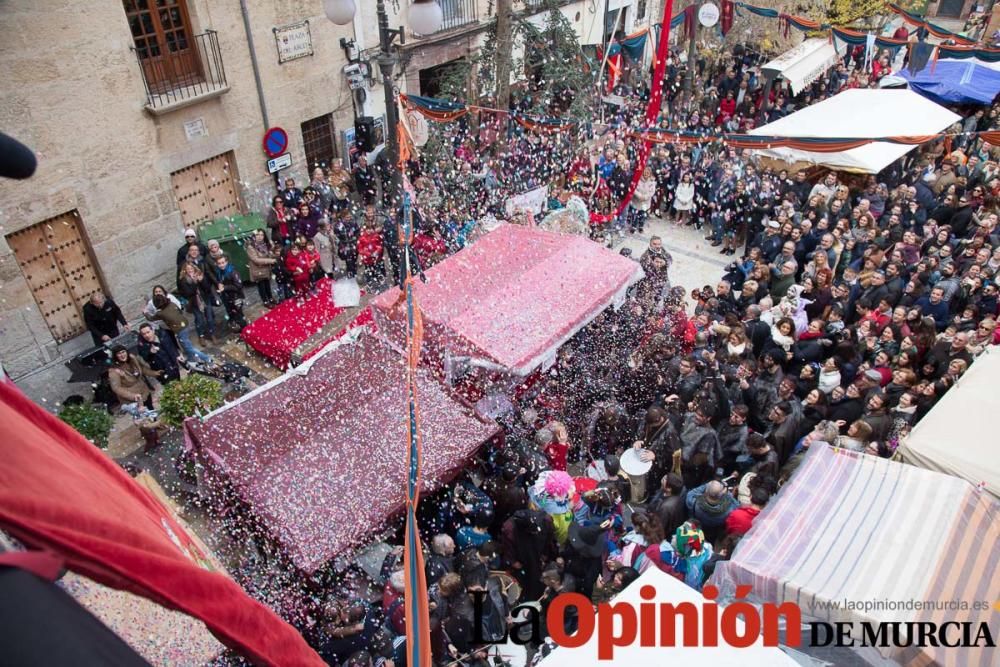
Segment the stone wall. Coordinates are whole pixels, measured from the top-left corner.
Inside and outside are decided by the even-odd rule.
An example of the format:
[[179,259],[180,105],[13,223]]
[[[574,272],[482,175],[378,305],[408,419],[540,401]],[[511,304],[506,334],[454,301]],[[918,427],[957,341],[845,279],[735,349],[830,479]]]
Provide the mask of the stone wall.
[[[104,0],[83,4],[69,0],[8,0],[0,26],[0,40],[6,46],[0,54],[0,128],[30,146],[39,156],[37,175],[24,182],[6,181],[0,189],[0,354],[5,370],[14,378],[89,346],[87,334],[60,345],[52,338],[4,236],[70,210],[77,209],[109,293],[134,321],[154,284],[174,285],[174,254],[182,239],[182,222],[169,177],[173,171],[230,150],[234,151],[245,202],[255,208],[273,192],[273,178],[267,173],[260,141],[264,130],[239,3],[188,0],[194,33],[217,30],[229,92],[158,117],[148,113],[140,68],[131,49],[133,43],[121,0]],[[341,71],[346,60],[338,43],[341,36],[353,36],[352,26],[334,26],[323,16],[321,0],[253,0],[249,12],[271,124],[286,128],[294,161],[291,171],[300,181],[307,180],[300,123],[332,111],[338,130],[353,122],[352,102]],[[279,65],[272,28],[309,18],[315,55]],[[209,135],[189,141],[184,134],[184,122],[201,118]]]

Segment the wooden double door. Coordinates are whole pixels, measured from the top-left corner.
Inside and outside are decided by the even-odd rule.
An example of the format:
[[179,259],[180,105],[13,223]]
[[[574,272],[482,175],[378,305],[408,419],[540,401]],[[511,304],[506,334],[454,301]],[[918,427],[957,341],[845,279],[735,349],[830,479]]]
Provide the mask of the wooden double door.
[[85,235],[79,213],[74,210],[8,235],[5,239],[13,252],[26,282],[53,338],[58,342],[64,342],[86,331],[82,310],[94,292],[103,290],[96,262]]

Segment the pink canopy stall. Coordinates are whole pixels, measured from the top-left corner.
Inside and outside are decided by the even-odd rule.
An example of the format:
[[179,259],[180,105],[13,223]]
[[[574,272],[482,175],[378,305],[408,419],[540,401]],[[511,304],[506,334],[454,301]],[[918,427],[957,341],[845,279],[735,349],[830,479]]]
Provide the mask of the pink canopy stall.
[[[187,441],[208,468],[207,484],[228,486],[248,508],[261,529],[303,573],[313,573],[334,558],[368,542],[379,527],[403,508],[406,496],[407,463],[406,408],[404,358],[377,339],[360,333],[355,341],[334,342],[318,356],[202,420],[189,420],[185,426]],[[418,381],[423,460],[422,477],[424,490],[433,490],[456,475],[480,446],[498,433],[497,425],[481,421],[448,395],[432,377],[420,371]]]
[[[451,360],[459,356],[508,374],[523,377],[555,360],[556,350],[609,306],[623,304],[628,288],[644,275],[638,264],[583,237],[506,224],[486,234],[475,243],[426,271],[427,283],[416,281],[415,296],[424,318],[424,347],[430,358],[450,375]],[[379,329],[395,347],[403,348],[404,333],[398,288],[393,288],[372,300],[373,316]]]

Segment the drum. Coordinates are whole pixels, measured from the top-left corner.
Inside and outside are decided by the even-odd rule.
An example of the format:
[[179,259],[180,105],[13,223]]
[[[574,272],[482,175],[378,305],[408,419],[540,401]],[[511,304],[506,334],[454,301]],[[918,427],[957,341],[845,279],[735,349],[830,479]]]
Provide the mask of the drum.
[[645,501],[647,490],[647,476],[653,465],[653,461],[644,461],[639,457],[640,449],[631,448],[624,452],[620,458],[621,470],[628,476],[631,494],[630,501],[637,504]]
[[513,576],[507,572],[499,570],[491,570],[490,575],[497,578],[501,586],[501,590],[507,599],[509,605],[512,608],[518,604],[522,592],[522,588],[518,581]]

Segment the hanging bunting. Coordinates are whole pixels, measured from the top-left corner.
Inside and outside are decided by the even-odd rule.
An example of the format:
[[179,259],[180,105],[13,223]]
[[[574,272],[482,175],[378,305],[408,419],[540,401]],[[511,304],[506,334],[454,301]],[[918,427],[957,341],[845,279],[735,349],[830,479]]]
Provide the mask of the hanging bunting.
[[620,49],[634,62],[640,61],[645,50],[648,32],[648,29],[644,29],[626,37],[620,42]]
[[974,45],[975,41],[969,38],[936,25],[926,20],[921,16],[908,12],[898,5],[890,3],[889,9],[901,17],[907,23],[914,26],[923,28],[936,37],[943,39],[951,39],[961,44],[968,45]]
[[526,129],[543,134],[555,134],[572,131],[576,124],[572,122],[551,118],[544,118],[534,119],[519,113],[511,115],[515,122]]
[[716,133],[706,134],[684,130],[675,130],[659,128],[647,128],[634,131],[631,135],[646,142],[658,144],[704,144],[720,142],[736,148],[754,149],[787,148],[820,153],[831,153],[849,150],[877,142],[907,145],[919,145],[941,139],[949,141],[958,136],[978,137],[987,143],[1000,142],[1000,130],[976,132],[942,133],[931,135],[890,136],[873,138],[846,137],[841,138],[786,137],[767,135],[754,135],[731,133]]
[[400,101],[407,107],[418,111],[431,120],[439,122],[451,122],[466,114],[469,110],[466,104],[415,95],[399,94]]

